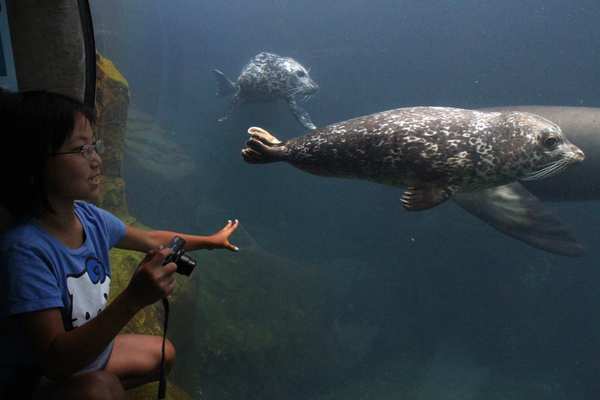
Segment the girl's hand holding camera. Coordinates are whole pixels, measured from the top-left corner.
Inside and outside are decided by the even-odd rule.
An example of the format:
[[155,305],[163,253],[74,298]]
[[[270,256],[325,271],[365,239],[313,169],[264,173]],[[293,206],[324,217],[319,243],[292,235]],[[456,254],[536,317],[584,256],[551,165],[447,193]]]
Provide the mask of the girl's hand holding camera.
[[162,249],[150,251],[142,261],[133,275],[127,289],[132,299],[140,309],[170,295],[174,289],[175,285],[175,274],[178,266],[173,262],[163,265],[165,259],[173,250],[169,248],[160,248]]

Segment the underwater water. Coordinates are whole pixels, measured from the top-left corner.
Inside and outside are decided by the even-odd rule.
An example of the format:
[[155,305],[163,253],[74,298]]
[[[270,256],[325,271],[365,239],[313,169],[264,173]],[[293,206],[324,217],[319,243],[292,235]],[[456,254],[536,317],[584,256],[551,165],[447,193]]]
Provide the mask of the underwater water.
[[[308,174],[283,163],[251,166],[240,157],[249,126],[262,126],[283,140],[306,133],[283,101],[243,105],[223,122],[216,121],[228,108],[228,100],[217,97],[213,69],[217,68],[234,81],[251,57],[265,50],[295,59],[307,68],[321,90],[303,105],[317,127],[388,109],[420,105],[471,108],[518,105],[600,106],[600,27],[600,4],[595,0],[418,1],[414,0],[299,0],[209,1],[105,0],[92,3],[98,51],[113,61],[129,82],[131,93],[129,155],[123,165],[129,211],[148,226],[202,233],[217,231],[230,217],[242,222],[232,241],[241,247],[240,253],[197,252],[199,267],[189,282],[193,294],[173,308],[170,335],[179,352],[172,380],[196,399],[434,400],[595,399],[600,395],[600,297],[599,198],[583,202],[544,202],[588,249],[584,257],[561,257],[531,247],[502,234],[450,201],[428,211],[407,213],[400,204],[402,190],[365,181],[325,178]],[[600,185],[597,173],[588,177]],[[587,151],[588,160],[599,156]]]

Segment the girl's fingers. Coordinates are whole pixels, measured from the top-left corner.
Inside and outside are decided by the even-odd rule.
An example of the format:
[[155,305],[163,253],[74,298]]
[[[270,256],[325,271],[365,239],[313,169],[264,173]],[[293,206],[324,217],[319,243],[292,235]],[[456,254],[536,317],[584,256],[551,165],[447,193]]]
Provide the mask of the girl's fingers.
[[226,229],[231,233],[236,230],[239,224],[239,222],[237,219],[233,221],[229,220],[227,226],[226,224]]
[[224,228],[237,227],[238,223],[239,225],[239,220],[237,219],[233,220],[228,220]]
[[163,276],[169,277],[173,277],[177,269],[177,265],[173,262],[172,262],[163,266]]

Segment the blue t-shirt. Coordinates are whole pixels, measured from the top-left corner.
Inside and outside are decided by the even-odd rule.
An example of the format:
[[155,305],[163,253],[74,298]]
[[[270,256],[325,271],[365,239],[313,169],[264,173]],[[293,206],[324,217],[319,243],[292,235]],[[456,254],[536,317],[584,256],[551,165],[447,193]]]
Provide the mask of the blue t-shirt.
[[[29,312],[60,307],[66,331],[85,324],[105,308],[108,299],[111,274],[109,259],[109,250],[125,236],[125,226],[123,222],[110,213],[89,203],[77,201],[75,205],[75,212],[83,227],[85,234],[85,239],[81,247],[75,249],[69,248],[52,236],[33,220],[16,226],[3,234],[0,243],[0,328],[9,316]],[[6,378],[19,368],[27,368],[34,365],[31,352],[18,332],[8,332],[8,340],[3,340],[6,350],[0,360],[0,376]],[[105,365],[112,349],[112,342],[96,360],[80,372],[100,369]]]

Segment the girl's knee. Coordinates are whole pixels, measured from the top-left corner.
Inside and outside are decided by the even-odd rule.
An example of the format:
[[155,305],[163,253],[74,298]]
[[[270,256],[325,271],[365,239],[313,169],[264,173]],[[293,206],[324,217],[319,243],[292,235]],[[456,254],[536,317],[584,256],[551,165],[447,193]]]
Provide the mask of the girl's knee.
[[171,341],[167,339],[165,343],[165,367],[168,372],[171,369],[174,364],[176,357],[176,351],[175,347]]
[[[146,353],[152,357],[147,359],[152,361],[152,369],[158,378],[161,366],[162,348],[162,337],[157,337],[157,336],[153,338],[155,345],[150,353]],[[176,351],[175,347],[172,342],[166,338],[164,346],[164,363],[163,367],[167,373],[171,370],[175,362],[176,356]]]

